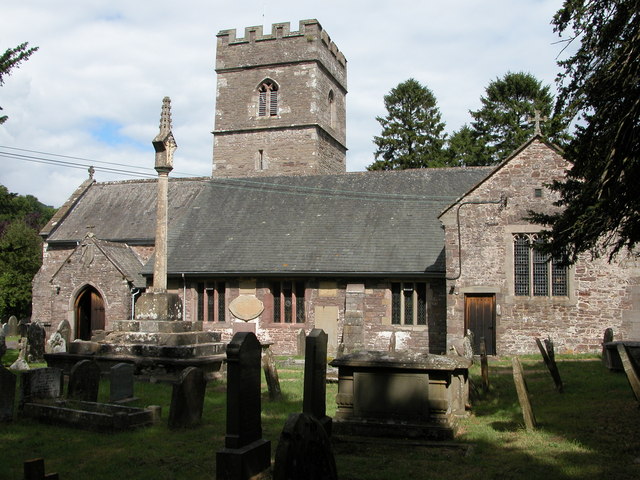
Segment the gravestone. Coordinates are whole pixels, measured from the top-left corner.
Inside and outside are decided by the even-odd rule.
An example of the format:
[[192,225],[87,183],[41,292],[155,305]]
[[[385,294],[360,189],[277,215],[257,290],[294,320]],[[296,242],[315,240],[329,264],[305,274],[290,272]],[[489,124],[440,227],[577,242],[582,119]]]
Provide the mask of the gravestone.
[[47,342],[47,349],[49,353],[65,353],[67,349],[66,348],[66,343],[64,339],[60,333],[56,331],[50,338]]
[[563,383],[561,379],[560,374],[555,361],[555,356],[554,347],[553,343],[551,339],[545,339],[545,345],[543,345],[539,338],[535,338],[536,342],[545,363],[554,381],[556,389],[559,393],[563,393]]
[[607,366],[611,366],[611,360],[609,350],[605,347],[606,344],[613,341],[614,337],[614,332],[612,328],[607,328],[604,332],[602,346],[602,362]]
[[23,465],[24,470],[24,480],[59,480],[59,475],[56,473],[45,474],[45,470],[44,459],[40,458],[25,461]]
[[2,333],[6,336],[4,337],[9,336],[9,324],[7,323],[3,323],[2,326]]
[[22,373],[20,377],[19,408],[21,409],[24,404],[39,400],[47,400],[60,398],[63,390],[63,372],[61,369],[48,367],[29,370]]
[[303,410],[304,413],[312,416],[319,421],[326,431],[327,435],[331,436],[331,429],[332,419],[326,415],[326,382],[327,360],[327,347],[328,335],[321,329],[313,329],[306,339],[306,347],[304,377]]
[[521,363],[518,357],[512,357],[513,376],[519,401],[523,414],[525,425],[528,430],[534,430],[537,425],[535,417],[530,402],[528,390]]
[[0,364],[0,422],[5,422],[13,420],[16,384],[16,376]]
[[170,408],[168,424],[169,428],[175,428],[192,427],[200,424],[202,416],[205,392],[206,388],[206,380],[202,369],[195,367],[188,367],[181,372],[178,383],[173,386],[172,396]]
[[299,480],[306,479],[329,480],[337,480],[337,470],[330,439],[322,425],[311,415],[304,413],[290,415],[281,433],[275,457],[273,476],[273,480]]
[[31,363],[38,363],[44,361],[46,331],[42,325],[38,322],[32,322],[28,324],[27,331],[27,339],[28,343],[27,360]]
[[97,402],[100,379],[100,369],[97,362],[90,360],[82,360],[74,365],[71,369],[69,376],[67,398],[75,400],[91,402]]
[[640,402],[640,378],[637,371],[636,371],[625,347],[624,344],[619,343],[617,346],[617,350],[622,363],[629,383],[632,389],[637,401]]
[[127,363],[118,363],[110,368],[110,402],[121,402],[125,400],[133,399],[134,395],[134,365]]
[[18,345],[19,350],[19,354],[16,360],[9,368],[10,370],[17,371],[25,371],[30,369],[30,368],[25,358],[27,349],[27,343],[26,338],[21,338]]
[[480,337],[480,351],[481,369],[481,373],[483,385],[483,390],[486,394],[490,387],[489,374],[488,363],[488,359],[486,351],[486,342],[484,337]]
[[253,332],[240,332],[235,334],[227,347],[227,407],[225,447],[216,453],[216,480],[247,480],[270,467],[271,446],[269,441],[262,438],[261,413],[261,345]]
[[297,343],[297,355],[300,356],[304,356],[305,354],[305,350],[306,334],[304,329],[300,329],[296,337]]
[[396,351],[396,345],[397,341],[396,337],[396,333],[395,331],[391,333],[391,335],[389,341],[388,351],[391,353],[395,353]]
[[7,348],[6,343],[6,339],[4,331],[4,329],[0,329],[0,361],[6,352]]
[[29,324],[29,322],[27,319],[23,318],[24,319],[20,319],[17,325],[18,333],[21,337],[26,337]]
[[68,320],[65,319],[60,322],[56,331],[61,335],[65,342],[65,345],[68,346],[71,341],[71,328],[70,324]]
[[262,365],[268,387],[269,399],[273,401],[279,401],[282,397],[278,374],[273,354],[270,348],[270,344],[262,344]]
[[7,336],[16,336],[19,334],[18,327],[18,321],[16,317],[15,316],[11,316],[7,322],[8,328]]

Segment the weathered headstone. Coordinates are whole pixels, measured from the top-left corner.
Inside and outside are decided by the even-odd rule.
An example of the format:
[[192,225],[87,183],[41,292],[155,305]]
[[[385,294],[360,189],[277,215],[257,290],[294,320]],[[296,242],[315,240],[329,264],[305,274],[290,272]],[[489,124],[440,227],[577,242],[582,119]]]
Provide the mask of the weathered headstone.
[[36,362],[36,363],[44,361],[46,331],[42,325],[38,322],[32,322],[28,324],[27,331],[28,348],[27,355],[27,360],[32,363]]
[[270,344],[262,344],[262,365],[269,392],[269,399],[273,401],[279,401],[282,397],[278,374],[273,354],[270,348]]
[[610,366],[611,362],[609,350],[605,346],[606,344],[613,341],[614,337],[614,332],[612,328],[607,328],[604,332],[602,346],[602,361],[605,365]]
[[306,339],[306,348],[304,378],[303,412],[316,418],[324,428],[327,434],[331,436],[332,419],[326,415],[326,382],[327,360],[327,347],[328,335],[321,329],[313,329]]
[[77,400],[91,402],[97,402],[100,379],[100,369],[97,363],[91,360],[81,360],[72,367],[69,376],[67,398]]
[[297,343],[297,355],[300,356],[304,356],[305,354],[305,344],[306,334],[304,329],[300,329],[296,337]]
[[271,451],[269,441],[262,438],[261,413],[261,368],[261,345],[253,332],[240,332],[235,334],[227,347],[227,410],[225,447],[216,453],[216,480],[246,480],[269,468]]
[[177,428],[192,427],[200,424],[202,416],[206,386],[206,380],[202,369],[195,367],[188,367],[182,371],[178,382],[173,387],[168,424],[169,428]]
[[64,340],[67,347],[72,340],[71,337],[71,327],[69,321],[65,319],[63,319],[58,326],[57,330],[56,331],[61,335]]
[[11,316],[8,321],[7,323],[8,327],[8,333],[7,331],[8,336],[16,336],[19,334],[18,325],[18,321],[16,317],[15,316]]
[[483,384],[483,390],[485,393],[489,391],[490,385],[489,377],[488,360],[486,350],[486,342],[484,337],[480,337],[480,351],[481,369],[481,373]]
[[463,351],[462,356],[472,361],[474,353],[473,348],[474,340],[473,335],[469,330],[467,334],[463,339]]
[[19,342],[19,353],[18,358],[14,362],[9,368],[10,370],[17,371],[25,371],[30,369],[30,368],[25,358],[27,349],[27,342],[26,338],[22,338]]
[[5,336],[5,337],[9,336],[9,324],[7,323],[3,323],[2,326],[2,332]]
[[290,415],[281,434],[275,456],[273,480],[299,480],[306,479],[329,480],[337,480],[337,470],[330,439],[321,424],[311,415],[301,413]]
[[21,337],[26,337],[28,328],[30,322],[25,318],[21,319],[20,319],[17,325],[18,333]]
[[59,332],[55,332],[49,339],[47,342],[47,351],[50,353],[66,353],[66,342],[62,336]]
[[0,364],[0,422],[4,422],[11,421],[13,418],[15,398],[16,382],[16,376]]
[[58,480],[59,478],[58,473],[45,474],[44,459],[40,458],[25,461],[23,465],[24,469],[24,480]]
[[121,402],[127,400],[133,399],[134,395],[134,365],[127,363],[118,363],[110,368],[110,402]]
[[535,338],[536,342],[539,349],[542,355],[544,361],[554,381],[556,389],[559,393],[563,393],[563,383],[560,376],[555,359],[555,355],[553,343],[550,339],[545,339],[546,349],[543,345],[539,338]]
[[388,351],[391,353],[395,353],[396,351],[396,331],[392,332],[390,337]]
[[20,378],[19,409],[26,403],[41,400],[56,399],[61,397],[63,389],[63,372],[61,369],[48,367],[50,368],[39,368],[26,371],[21,374]]
[[531,405],[529,397],[528,390],[521,363],[518,357],[512,357],[513,376],[519,401],[523,414],[525,425],[528,430],[533,430],[537,426],[535,417]]
[[617,350],[624,368],[627,378],[636,398],[637,401],[640,402],[640,378],[637,371],[635,369],[626,349],[627,348],[621,343],[617,345]]
[[6,339],[5,334],[3,329],[0,329],[0,361],[6,352],[7,348],[6,343]]

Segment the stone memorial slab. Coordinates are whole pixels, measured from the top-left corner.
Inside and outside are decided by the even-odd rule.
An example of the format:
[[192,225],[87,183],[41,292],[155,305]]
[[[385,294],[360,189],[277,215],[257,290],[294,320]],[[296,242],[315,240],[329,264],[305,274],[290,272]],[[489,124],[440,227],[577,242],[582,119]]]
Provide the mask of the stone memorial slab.
[[300,413],[290,415],[284,427],[279,440],[275,458],[273,476],[273,480],[299,480],[304,479],[337,480],[337,470],[330,439],[321,424],[311,415]]
[[529,430],[533,430],[538,426],[530,402],[528,389],[524,375],[523,369],[520,361],[518,357],[513,357],[512,360],[513,376],[518,398],[520,403],[526,428]]
[[8,326],[8,333],[7,331],[8,336],[16,336],[19,334],[18,325],[18,321],[16,317],[15,316],[11,316],[8,320],[7,324]]
[[306,355],[305,354],[306,338],[306,334],[304,329],[300,329],[296,337],[297,343],[297,355],[302,356]]
[[62,353],[66,352],[66,342],[62,336],[59,332],[55,332],[50,338],[47,342],[47,349],[49,353]]
[[19,353],[18,357],[14,363],[9,367],[10,370],[17,371],[25,371],[30,369],[30,368],[25,358],[26,354],[27,346],[27,342],[25,338],[20,339],[18,346],[19,348]]
[[134,365],[127,363],[118,363],[110,368],[110,402],[121,402],[125,400],[133,399],[134,395]]
[[182,372],[178,383],[173,386],[172,398],[170,408],[168,424],[170,428],[185,428],[197,426],[201,423],[206,385],[206,381],[203,370],[196,367],[188,367]]
[[90,402],[97,402],[100,379],[100,369],[96,361],[89,360],[82,360],[72,367],[69,378],[67,398],[75,400]]
[[312,416],[320,422],[325,429],[327,434],[331,436],[331,418],[326,415],[326,383],[327,361],[327,349],[328,335],[321,329],[313,329],[306,338],[304,379],[303,412]]
[[60,322],[56,331],[61,335],[65,342],[65,344],[67,347],[72,340],[71,337],[71,328],[70,324],[68,320],[65,319]]
[[17,326],[18,330],[18,334],[22,337],[26,337],[29,324],[29,321],[26,319],[21,319],[20,321],[19,319]]
[[262,344],[262,365],[269,392],[269,399],[273,401],[279,401],[282,397],[278,374],[275,361],[273,357],[273,353],[270,347],[271,344]]
[[240,295],[229,304],[229,310],[233,316],[241,320],[246,321],[252,320],[261,315],[264,310],[264,306],[263,302],[253,295]]
[[0,422],[5,422],[13,420],[15,398],[16,382],[16,376],[0,364]]
[[235,334],[227,347],[227,407],[225,448],[216,453],[216,480],[249,479],[270,467],[270,442],[262,438],[261,413],[261,345],[253,332],[240,332]]
[[6,352],[7,348],[6,343],[6,339],[5,334],[3,329],[0,329],[0,361]]
[[7,323],[3,323],[2,326],[2,333],[6,336],[4,337],[9,336],[9,324]]
[[633,391],[637,401],[640,402],[640,377],[635,369],[632,361],[628,354],[627,350],[623,344],[617,344],[617,350],[622,363],[629,383]]
[[20,391],[19,408],[25,403],[40,400],[56,399],[61,397],[63,389],[63,370],[56,368],[39,368],[23,372],[20,378]]
[[26,336],[28,342],[27,361],[31,363],[37,363],[44,362],[45,344],[46,331],[42,325],[38,322],[32,322],[28,324]]

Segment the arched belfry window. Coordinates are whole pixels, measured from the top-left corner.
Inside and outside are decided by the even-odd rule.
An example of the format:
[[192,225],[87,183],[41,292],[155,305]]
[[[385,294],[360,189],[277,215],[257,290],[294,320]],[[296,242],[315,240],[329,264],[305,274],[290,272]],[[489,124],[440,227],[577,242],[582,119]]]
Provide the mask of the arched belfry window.
[[258,89],[259,95],[258,115],[262,117],[265,116],[277,116],[278,112],[278,87],[276,83],[266,78],[260,85]]
[[336,113],[335,98],[333,90],[330,90],[328,97],[329,110],[330,114],[330,126],[333,128],[337,127],[336,126]]

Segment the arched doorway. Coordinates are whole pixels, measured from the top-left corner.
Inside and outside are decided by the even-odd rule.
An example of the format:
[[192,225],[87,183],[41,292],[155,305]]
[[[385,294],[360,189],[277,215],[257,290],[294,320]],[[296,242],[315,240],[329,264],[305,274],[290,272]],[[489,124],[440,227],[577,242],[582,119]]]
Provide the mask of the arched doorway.
[[88,286],[79,294],[75,302],[76,338],[83,340],[90,340],[93,330],[104,330],[105,326],[105,317],[104,300],[98,291],[93,286]]

